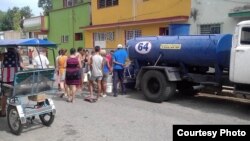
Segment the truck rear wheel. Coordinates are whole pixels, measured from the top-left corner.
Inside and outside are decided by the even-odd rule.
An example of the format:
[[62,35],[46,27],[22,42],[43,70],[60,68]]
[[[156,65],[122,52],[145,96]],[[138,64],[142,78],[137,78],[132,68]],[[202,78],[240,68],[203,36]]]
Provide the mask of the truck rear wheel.
[[160,103],[165,100],[169,100],[173,95],[175,92],[176,88],[176,84],[174,82],[170,82],[166,80],[168,79],[164,76],[164,74],[159,71],[151,70],[149,71],[147,71],[143,76],[141,82],[141,86],[143,93],[145,97],[148,101]]

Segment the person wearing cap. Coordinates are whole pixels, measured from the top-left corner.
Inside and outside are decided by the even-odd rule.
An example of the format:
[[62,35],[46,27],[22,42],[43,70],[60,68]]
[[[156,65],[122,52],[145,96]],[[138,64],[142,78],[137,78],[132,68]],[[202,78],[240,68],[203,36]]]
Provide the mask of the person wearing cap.
[[119,79],[121,86],[122,90],[122,94],[126,94],[125,86],[123,80],[124,82],[124,69],[125,63],[128,57],[127,51],[125,49],[122,45],[123,44],[119,44],[117,45],[117,49],[114,53],[112,58],[113,60],[113,81],[114,93],[114,97],[117,97],[117,84]]

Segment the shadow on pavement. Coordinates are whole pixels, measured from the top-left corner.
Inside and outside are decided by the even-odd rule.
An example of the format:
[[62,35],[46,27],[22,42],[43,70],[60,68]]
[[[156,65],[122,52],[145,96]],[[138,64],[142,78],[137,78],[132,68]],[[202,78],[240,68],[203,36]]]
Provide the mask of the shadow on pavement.
[[[36,117],[33,121],[33,123],[30,123],[28,120],[26,124],[24,124],[23,128],[23,132],[22,130],[21,134],[26,132],[30,132],[30,131],[39,129],[40,128],[45,128],[47,127],[43,125],[40,120],[38,116],[36,116]],[[7,117],[3,118],[0,118],[0,132],[6,132],[12,134],[8,125],[7,121]]]
[[9,129],[7,121],[7,117],[1,117],[0,120],[0,132],[10,132],[10,129]]
[[[201,93],[195,96],[189,96],[176,93],[174,97],[168,101],[163,102],[162,104],[168,103],[177,105],[190,108],[193,109],[208,113],[214,113],[226,115],[236,117],[240,119],[250,120],[250,100],[246,99],[237,98],[226,96],[221,96],[209,94]],[[138,100],[147,101],[143,95],[142,91],[138,91],[134,90],[130,92],[132,94],[128,94],[127,98],[130,98]],[[172,106],[170,105],[165,105],[168,106]]]
[[175,94],[177,95],[171,100],[168,102],[171,103],[176,104],[194,109],[209,113],[218,113],[236,117],[243,119],[249,120],[250,116],[250,100],[237,98],[226,96],[220,96],[209,94],[199,93],[201,94],[199,94],[195,96],[187,96],[179,94]]

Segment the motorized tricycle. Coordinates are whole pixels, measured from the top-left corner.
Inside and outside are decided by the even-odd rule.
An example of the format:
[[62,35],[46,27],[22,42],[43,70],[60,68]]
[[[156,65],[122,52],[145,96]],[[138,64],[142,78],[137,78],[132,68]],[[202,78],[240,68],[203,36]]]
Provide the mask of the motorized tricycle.
[[[11,84],[6,82],[3,77],[10,77],[5,73],[4,73],[2,68],[1,70],[2,76],[0,80],[1,87],[1,95],[7,96],[7,108],[1,110],[6,110],[7,115],[7,119],[8,125],[12,133],[19,135],[22,131],[25,124],[29,121],[34,120],[35,116],[39,116],[42,123],[46,126],[50,126],[53,122],[55,117],[56,109],[54,104],[51,98],[46,98],[46,93],[53,89],[54,77],[55,68],[38,68],[23,70],[16,71],[13,75],[14,77]],[[57,46],[54,43],[47,40],[35,39],[31,39],[7,40],[0,40],[0,49],[7,48],[34,47],[37,51],[39,57],[39,51],[42,47],[42,49],[47,49],[52,50],[54,57],[54,50]]]

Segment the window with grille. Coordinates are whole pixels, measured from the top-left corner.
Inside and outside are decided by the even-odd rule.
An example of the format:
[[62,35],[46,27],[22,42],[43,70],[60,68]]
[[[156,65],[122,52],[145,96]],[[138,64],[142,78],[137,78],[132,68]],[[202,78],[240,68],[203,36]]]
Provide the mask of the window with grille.
[[206,24],[204,25],[200,25],[200,34],[220,34],[221,32],[221,25],[219,24]]
[[83,34],[81,33],[75,33],[75,41],[78,41],[83,40]]
[[98,0],[98,8],[102,8],[114,6],[119,4],[119,0]]
[[85,1],[83,0],[63,0],[64,2],[64,8],[70,7],[81,4]]
[[74,2],[73,0],[64,0],[64,7],[72,7]]
[[126,37],[125,35],[126,40],[128,40],[132,39],[136,37],[140,37],[141,35],[141,30],[129,30],[125,31],[125,33]]
[[167,27],[160,27],[159,30],[159,35],[163,36],[168,35],[169,35],[169,31]]
[[67,43],[69,40],[69,36],[67,35],[62,35],[61,38],[61,42],[63,43]]
[[71,7],[73,6],[73,2],[75,1],[71,0],[63,0],[63,4],[64,8]]
[[114,32],[98,32],[94,33],[94,41],[104,41],[108,40],[113,41],[114,39]]

